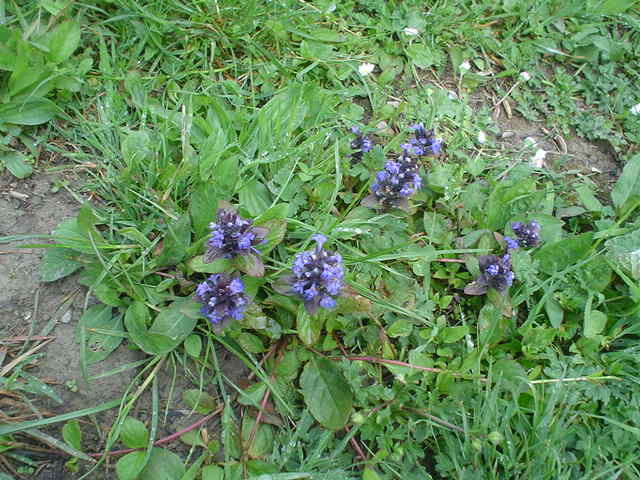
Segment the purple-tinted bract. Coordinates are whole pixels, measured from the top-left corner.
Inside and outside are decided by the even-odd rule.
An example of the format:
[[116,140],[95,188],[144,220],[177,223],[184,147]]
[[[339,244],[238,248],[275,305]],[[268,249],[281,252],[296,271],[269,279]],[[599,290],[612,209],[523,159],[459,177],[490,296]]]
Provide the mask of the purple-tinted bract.
[[342,257],[339,253],[328,251],[322,248],[327,238],[321,235],[316,235],[312,237],[316,242],[316,249],[302,252],[295,256],[292,268],[292,275],[281,279],[288,285],[282,293],[293,294],[301,298],[308,313],[313,314],[320,308],[330,309],[336,305],[335,297],[340,294],[343,284],[343,278],[344,274]]
[[535,247],[540,243],[540,239],[539,235],[541,227],[537,221],[533,220],[527,224],[523,224],[520,222],[512,222],[511,227],[515,234],[519,245],[523,247]]
[[225,273],[211,275],[206,281],[201,283],[197,286],[195,296],[196,300],[202,304],[201,313],[207,317],[212,324],[217,327],[223,327],[230,319],[240,320],[249,300],[244,293],[244,285],[238,276],[232,276]]
[[421,156],[430,155],[436,155],[440,152],[442,144],[442,140],[435,137],[433,129],[426,131],[422,123],[418,123],[410,126],[409,128],[413,131],[415,136],[409,139],[409,143],[414,154]]
[[407,198],[417,190],[421,188],[421,178],[418,172],[418,166],[415,160],[409,156],[408,150],[403,150],[401,157],[394,161],[386,161],[384,169],[376,173],[376,180],[371,186],[372,194],[368,196],[363,200],[363,204],[370,207],[377,208],[386,209],[394,207],[408,210],[408,205]]
[[207,248],[204,258],[205,263],[209,263],[221,257],[227,258],[231,258],[238,255],[245,256],[254,253],[259,253],[255,246],[263,242],[268,232],[265,228],[253,226],[253,221],[241,218],[231,206],[226,206],[217,210],[216,215],[216,221],[209,224],[211,234],[207,244]]
[[372,143],[370,139],[362,134],[357,126],[353,126],[350,131],[357,137],[350,142],[350,147],[355,151],[350,154],[353,163],[357,163],[361,161],[363,153],[370,151],[372,147]]

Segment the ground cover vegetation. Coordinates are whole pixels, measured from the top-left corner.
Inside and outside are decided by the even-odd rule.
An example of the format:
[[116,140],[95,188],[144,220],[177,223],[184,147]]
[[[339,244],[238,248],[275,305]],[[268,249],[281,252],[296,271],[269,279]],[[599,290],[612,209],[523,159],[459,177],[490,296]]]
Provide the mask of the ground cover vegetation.
[[[640,18],[631,1],[352,1],[100,0],[71,2],[44,0],[0,5],[0,153],[4,167],[21,179],[34,169],[83,168],[86,176],[82,187],[59,183],[84,201],[76,217],[63,221],[43,245],[42,281],[53,282],[75,273],[87,289],[86,310],[76,327],[82,370],[107,358],[122,342],[147,354],[144,360],[118,368],[138,370],[124,397],[52,418],[8,421],[0,426],[0,450],[5,478],[33,473],[37,463],[22,452],[29,440],[43,442],[71,456],[66,469],[90,479],[108,467],[120,479],[361,478],[365,480],[404,478],[624,479],[640,477],[638,386],[640,310],[640,94]],[[513,146],[502,141],[498,110],[544,125],[550,139],[575,136],[607,146],[621,168],[613,186],[598,183],[598,174],[575,168],[567,151],[543,152],[531,141]],[[157,438],[158,423],[167,421],[166,408],[158,400],[158,372],[168,368],[194,382],[175,402],[192,409],[195,423],[170,438]],[[25,368],[40,352],[22,349],[2,369],[0,389],[24,401],[56,393]],[[87,448],[78,419],[113,407],[119,412],[103,444]],[[236,385],[221,373],[218,361],[223,350],[239,357],[249,371],[247,385]],[[151,391],[151,418],[146,424],[129,414],[145,390]],[[178,437],[190,447],[185,458],[177,455],[168,442]],[[61,158],[55,166],[36,159],[44,148]],[[219,417],[219,432],[206,425]]]

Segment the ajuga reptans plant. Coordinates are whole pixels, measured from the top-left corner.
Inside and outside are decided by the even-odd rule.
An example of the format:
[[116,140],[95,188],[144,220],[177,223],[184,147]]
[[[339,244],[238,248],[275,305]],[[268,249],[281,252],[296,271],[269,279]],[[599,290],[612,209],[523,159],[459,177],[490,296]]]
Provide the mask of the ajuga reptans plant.
[[325,236],[317,234],[311,237],[316,243],[315,249],[302,252],[296,255],[292,267],[292,274],[281,279],[280,292],[285,294],[297,296],[303,300],[305,308],[309,314],[315,314],[319,308],[331,309],[337,304],[335,298],[342,292],[344,271],[342,258],[339,253],[325,250],[322,245],[327,241]]
[[196,289],[195,296],[196,300],[201,304],[201,312],[211,323],[215,328],[222,328],[231,320],[240,320],[248,303],[248,299],[244,292],[244,286],[238,275],[231,275],[224,273],[219,273],[208,276],[207,280],[199,284]]

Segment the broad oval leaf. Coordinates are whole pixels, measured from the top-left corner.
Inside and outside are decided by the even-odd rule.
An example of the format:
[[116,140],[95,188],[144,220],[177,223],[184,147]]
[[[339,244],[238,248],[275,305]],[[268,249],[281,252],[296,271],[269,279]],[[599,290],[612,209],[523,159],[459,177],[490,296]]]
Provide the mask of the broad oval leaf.
[[190,298],[184,298],[176,301],[160,313],[156,318],[151,329],[147,329],[147,320],[150,315],[148,308],[140,302],[133,303],[128,309],[125,315],[125,324],[131,341],[146,353],[153,355],[162,355],[174,350],[192,331],[199,316],[193,314],[191,307],[195,304]]
[[305,402],[313,415],[326,429],[337,430],[343,428],[346,424],[350,416],[353,403],[353,394],[349,385],[342,374],[331,361],[320,357],[314,357],[305,365],[300,381]]
[[174,480],[182,478],[186,469],[179,456],[174,453],[162,448],[153,448],[148,462],[144,469],[137,480]]
[[612,200],[615,205],[620,211],[626,203],[634,197],[640,197],[640,154],[636,154],[626,163],[620,176],[613,188],[611,194]]
[[135,451],[127,454],[118,460],[116,467],[116,473],[119,480],[133,480],[137,479],[144,466],[145,452],[141,451]]
[[149,434],[144,424],[140,421],[131,417],[127,417],[123,424],[119,437],[123,444],[130,448],[142,448],[146,447],[149,439]]
[[78,327],[85,330],[87,349],[86,361],[88,365],[94,364],[108,357],[120,344],[125,336],[122,321],[122,314],[115,317],[112,316],[112,308],[104,305],[96,305],[89,308],[82,316]]
[[58,64],[69,58],[78,47],[80,42],[80,37],[81,33],[79,24],[73,20],[67,20],[56,27],[51,34],[49,40],[49,51],[47,54],[49,60],[54,63]]
[[0,123],[11,123],[21,125],[37,125],[45,123],[49,121],[55,116],[58,111],[58,107],[52,102],[44,98],[30,98],[32,99],[16,100],[0,105]]

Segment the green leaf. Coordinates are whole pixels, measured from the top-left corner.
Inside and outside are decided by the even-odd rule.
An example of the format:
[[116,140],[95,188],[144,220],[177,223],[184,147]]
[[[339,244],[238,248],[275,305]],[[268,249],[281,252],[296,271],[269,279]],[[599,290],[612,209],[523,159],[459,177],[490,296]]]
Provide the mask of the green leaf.
[[215,218],[216,206],[221,198],[221,194],[218,190],[216,185],[212,185],[211,183],[207,183],[196,189],[191,195],[190,205],[189,210],[192,222],[194,233],[194,238],[200,238],[208,234],[208,226]]
[[216,399],[210,395],[198,389],[189,389],[182,392],[182,401],[191,409],[198,413],[207,414],[214,410],[217,406]]
[[412,333],[413,329],[413,324],[405,319],[398,319],[388,328],[386,332],[388,336],[392,338],[407,337]]
[[199,357],[202,350],[202,341],[200,336],[195,334],[191,334],[185,339],[184,346],[185,350],[187,354],[195,358]]
[[621,13],[637,4],[637,0],[604,0],[599,6],[595,7],[593,14],[609,15],[613,15]]
[[135,451],[127,454],[120,458],[116,464],[116,473],[119,480],[137,480],[140,473],[144,467],[145,452],[141,451]]
[[207,465],[202,470],[202,480],[224,480],[224,471],[222,468],[215,465]]
[[265,186],[261,183],[254,179],[243,186],[239,193],[239,197],[240,203],[254,218],[268,209],[271,203],[271,196]]
[[143,448],[147,446],[149,439],[149,433],[143,422],[131,417],[127,417],[123,423],[119,438],[122,443],[129,448]]
[[589,232],[577,236],[563,239],[543,246],[535,255],[535,259],[539,261],[540,270],[550,275],[557,271],[561,271],[581,260],[589,251],[593,242],[593,233]]
[[183,259],[190,244],[191,236],[190,217],[185,214],[175,221],[168,225],[168,230],[164,237],[162,250],[156,261],[158,266],[162,266],[175,265]]
[[440,334],[443,343],[453,343],[458,341],[470,332],[468,326],[457,326],[455,327],[448,327],[442,330]]
[[380,480],[380,476],[373,470],[372,469],[367,467],[363,471],[362,476],[362,480]]
[[31,166],[27,162],[28,157],[20,152],[10,151],[12,152],[0,152],[0,162],[2,162],[12,175],[20,179],[26,178],[32,174],[33,170]]
[[116,317],[112,317],[112,307],[103,305],[96,305],[91,307],[84,313],[80,319],[78,327],[85,330],[85,335],[87,346],[87,355],[86,360],[88,365],[96,363],[106,358],[119,346],[122,341],[124,336],[124,332],[121,314]]
[[640,229],[636,229],[630,233],[617,237],[611,239],[605,242],[605,246],[607,250],[606,257],[619,267],[626,271],[636,280],[640,280]]
[[62,431],[62,435],[65,442],[72,447],[77,450],[81,450],[81,443],[82,435],[78,421],[74,419],[69,421],[64,424]]
[[318,341],[324,322],[325,317],[322,309],[314,315],[309,315],[302,304],[298,306],[297,319],[297,323],[296,327],[298,336],[305,345],[310,346]]
[[21,125],[39,125],[50,121],[57,113],[58,109],[54,103],[44,98],[29,98],[22,100],[15,99],[13,101],[0,104],[0,124],[5,123],[11,123]]
[[203,255],[195,257],[188,261],[188,267],[191,271],[201,273],[219,273],[229,271],[232,269],[233,262],[229,259],[225,258],[219,258],[210,263],[205,263]]
[[284,219],[287,215],[290,206],[286,203],[279,203],[263,212],[257,217],[253,220],[255,225],[261,225],[271,220],[278,219]]
[[128,167],[140,167],[144,168],[152,158],[154,153],[151,136],[149,132],[145,130],[129,132],[121,141],[121,149],[122,157]]
[[549,295],[545,303],[545,310],[551,324],[554,328],[559,328],[563,321],[564,315],[564,311],[560,303],[556,299]]
[[58,64],[69,58],[79,46],[80,38],[80,26],[75,20],[67,20],[56,27],[50,34],[48,47],[49,51],[47,54],[49,61]]
[[40,279],[44,282],[52,282],[65,277],[82,267],[82,264],[72,259],[78,256],[73,250],[62,248],[54,248],[46,249],[40,268]]
[[193,330],[198,318],[197,313],[199,306],[196,302],[189,298],[183,298],[175,301],[168,307],[164,308],[157,316],[151,328],[147,330],[147,321],[151,315],[148,309],[142,302],[135,302],[128,307],[124,322],[128,332],[130,340],[146,353],[153,355],[162,355],[174,350]]
[[242,255],[237,257],[234,262],[237,269],[246,274],[252,277],[260,277],[264,276],[265,270],[264,264],[260,256],[254,253],[250,253],[246,255]]
[[611,196],[614,204],[618,210],[623,210],[623,207],[640,195],[640,154],[636,154],[627,162],[621,174],[612,190]]
[[601,333],[604,329],[606,325],[608,319],[606,314],[598,310],[586,310],[584,317],[584,336],[588,338],[592,338]]
[[188,314],[188,312],[199,311],[200,305],[189,297],[176,299],[169,307],[164,309],[158,314],[149,331],[152,334],[160,334],[180,343],[192,332],[196,322],[196,318]]
[[186,469],[179,456],[172,452],[161,448],[153,448],[148,463],[137,480],[175,480],[181,478]]
[[525,369],[517,362],[508,358],[504,358],[493,363],[492,372],[492,377],[497,380],[509,383],[513,382],[517,384],[523,379],[527,378]]
[[[269,454],[273,448],[274,438],[272,426],[262,423],[257,428],[252,441],[247,452],[251,458],[262,458]],[[245,416],[242,423],[242,438],[244,443],[248,442],[252,430],[255,424],[255,420],[249,416]]]
[[432,49],[424,43],[414,43],[408,47],[406,51],[408,57],[412,62],[416,66],[424,69],[439,65],[442,60],[442,54],[438,51]]
[[287,231],[287,221],[284,219],[271,219],[261,224],[260,226],[268,229],[268,232],[263,243],[257,246],[262,256],[268,253],[279,244],[281,243]]
[[331,361],[321,357],[313,356],[304,367],[300,382],[305,402],[314,417],[326,428],[333,430],[339,430],[345,426],[350,416],[353,403],[353,394],[349,385],[342,374]]

